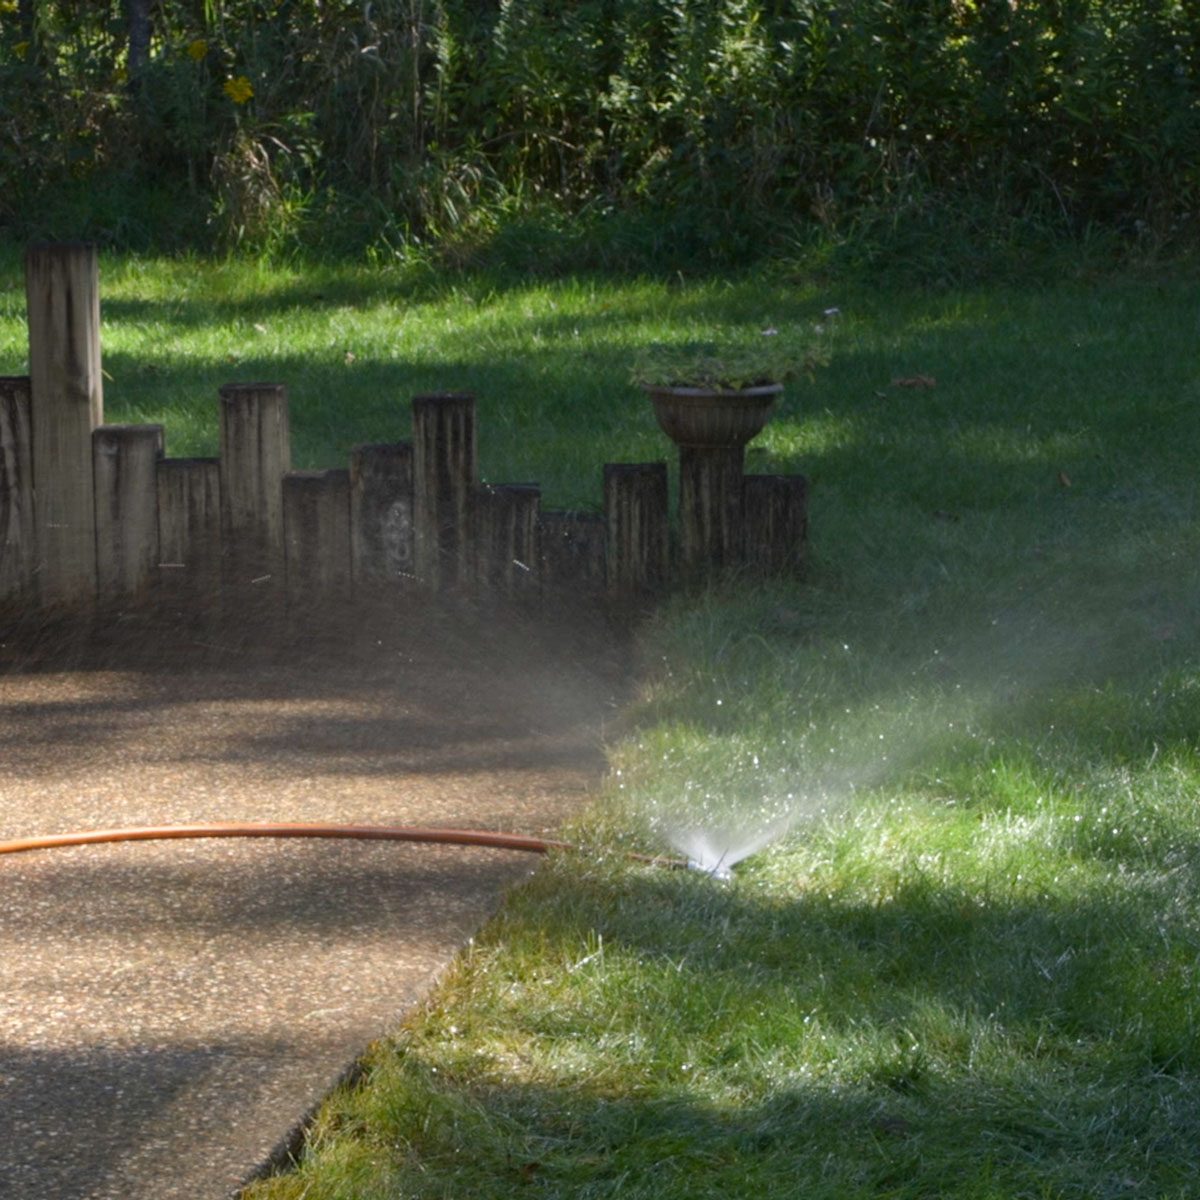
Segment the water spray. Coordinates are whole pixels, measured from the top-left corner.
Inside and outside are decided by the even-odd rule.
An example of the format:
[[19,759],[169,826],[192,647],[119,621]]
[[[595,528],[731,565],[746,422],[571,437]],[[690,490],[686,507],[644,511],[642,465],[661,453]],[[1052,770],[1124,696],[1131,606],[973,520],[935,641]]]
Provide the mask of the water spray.
[[752,833],[723,831],[698,828],[670,828],[663,831],[664,835],[674,848],[686,855],[686,867],[720,880],[732,879],[732,869],[736,864],[786,834],[793,823],[788,816]]

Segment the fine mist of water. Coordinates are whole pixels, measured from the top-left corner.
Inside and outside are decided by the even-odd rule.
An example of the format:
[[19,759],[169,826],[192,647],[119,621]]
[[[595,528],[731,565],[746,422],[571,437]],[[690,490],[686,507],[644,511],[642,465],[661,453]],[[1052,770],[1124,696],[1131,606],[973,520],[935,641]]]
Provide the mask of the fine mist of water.
[[[1115,690],[1145,695],[1143,705],[1166,704],[1174,676],[1196,644],[1200,570],[1180,570],[1175,549],[1147,562],[1158,541],[1114,548],[1111,566],[1070,547],[1045,567],[1046,580],[1024,576],[931,611],[893,611],[875,626],[863,620],[861,643],[851,631],[783,650],[749,632],[727,650],[719,672],[694,677],[679,720],[659,737],[649,730],[639,748],[638,816],[697,870],[727,880],[737,864],[785,837],[795,838],[829,820],[852,818],[861,807],[913,795],[948,796],[979,765],[1001,755],[1010,740],[1020,754],[1055,754],[1055,746],[1094,745],[1099,755],[1115,735],[1104,727]],[[1065,588],[1061,579],[1080,569],[1072,556],[1087,557],[1088,588]]]
[[732,726],[719,733],[696,725],[685,733],[677,728],[658,740],[651,733],[639,747],[644,765],[653,764],[634,804],[637,819],[646,821],[650,832],[685,857],[690,867],[718,879],[730,879],[735,866],[787,836],[798,836],[851,810],[864,791],[882,787],[922,739],[910,710],[897,720],[897,713],[871,703],[864,712],[839,707],[837,719],[822,721],[810,710],[783,730],[759,727],[754,733]]
[[732,867],[787,834],[792,824],[791,818],[784,818],[764,828],[750,829],[714,826],[710,827],[686,827],[666,829],[664,833],[670,843],[677,851],[686,856],[688,867],[721,880],[732,879]]
[[704,785],[689,779],[671,801],[660,800],[651,805],[648,818],[653,831],[685,859],[690,868],[724,881],[732,878],[733,868],[760,851],[811,824],[831,817],[848,806],[858,786],[875,774],[864,768],[850,778],[843,763],[835,770],[827,768],[819,779],[815,771],[808,775],[808,786],[799,789],[795,769],[761,767],[759,754],[750,755],[753,767],[736,767],[718,782],[710,778]]

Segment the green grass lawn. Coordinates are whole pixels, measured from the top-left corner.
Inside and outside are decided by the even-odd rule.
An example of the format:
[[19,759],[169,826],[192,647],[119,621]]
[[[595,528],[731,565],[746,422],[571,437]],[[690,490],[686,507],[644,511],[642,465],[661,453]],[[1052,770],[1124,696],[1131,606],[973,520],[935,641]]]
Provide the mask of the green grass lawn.
[[[780,287],[764,298],[752,287],[711,283],[688,287],[583,280],[525,286],[504,281],[349,268],[272,269],[253,264],[121,259],[101,263],[106,420],[164,423],[168,454],[183,456],[217,453],[217,387],[228,381],[286,382],[292,407],[294,465],[303,468],[345,465],[352,445],[408,436],[410,397],[420,392],[470,389],[479,397],[480,467],[487,482],[539,480],[553,506],[599,507],[602,463],[664,457],[667,447],[644,400],[629,384],[632,354],[641,346],[733,321],[756,330],[762,321],[809,323],[821,315],[822,299],[813,289]],[[18,257],[0,255],[0,369],[19,373],[25,357],[24,294]]]
[[[640,685],[602,789],[570,834],[601,854],[553,858],[469,947],[427,1005],[369,1054],[361,1081],[330,1099],[294,1172],[250,1188],[252,1200],[370,1200],[405,1197],[964,1197],[1193,1197],[1200,1159],[1200,557],[1196,465],[1200,460],[1200,301],[1192,284],[1164,275],[931,294],[762,281],[509,283],[121,260],[103,267],[108,418],[165,420],[173,453],[214,451],[216,386],[230,378],[277,378],[291,387],[298,465],[335,465],[354,442],[405,436],[409,395],[443,386],[479,392],[481,464],[491,480],[540,478],[552,504],[598,505],[600,463],[667,455],[644,401],[628,386],[626,364],[636,346],[720,324],[824,323],[834,358],[813,383],[790,390],[777,420],[749,452],[755,470],[803,471],[811,477],[811,565],[805,581],[754,588],[736,583],[669,603],[639,634]],[[699,829],[727,846],[769,830],[781,836],[737,866],[730,882],[627,863],[620,851],[682,845]],[[0,274],[0,371],[20,371],[23,303],[14,258]]]

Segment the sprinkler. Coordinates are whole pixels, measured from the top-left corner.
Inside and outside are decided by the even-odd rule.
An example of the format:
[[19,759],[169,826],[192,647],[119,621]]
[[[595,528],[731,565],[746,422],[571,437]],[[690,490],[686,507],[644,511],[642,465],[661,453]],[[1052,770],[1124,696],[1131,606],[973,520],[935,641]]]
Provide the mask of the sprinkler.
[[791,826],[791,819],[786,817],[760,830],[750,832],[726,830],[679,827],[665,830],[667,839],[677,850],[686,855],[686,868],[698,871],[718,880],[727,881],[733,878],[732,869],[736,864],[785,834]]
[[[389,841],[473,846],[544,854],[554,851],[580,852],[581,848],[568,842],[493,831],[403,826],[379,826],[327,823],[220,822],[216,823],[134,827],[70,832],[13,839],[0,842],[0,854],[4,854],[106,843],[158,840],[232,838],[314,838]],[[680,870],[692,865],[680,859],[626,852],[626,857],[634,861]]]

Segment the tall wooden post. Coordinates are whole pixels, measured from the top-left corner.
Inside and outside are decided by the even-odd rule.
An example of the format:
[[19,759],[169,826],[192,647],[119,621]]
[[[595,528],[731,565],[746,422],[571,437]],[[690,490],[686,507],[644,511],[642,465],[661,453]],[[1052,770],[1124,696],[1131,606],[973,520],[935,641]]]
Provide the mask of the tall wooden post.
[[0,377],[0,607],[10,604],[24,606],[31,598],[35,557],[30,418],[30,385],[28,377]]
[[290,423],[286,388],[281,384],[228,384],[220,387],[220,488],[223,550],[228,582],[238,589],[250,584],[263,586],[267,592],[282,589],[284,561],[282,478],[290,469]]
[[43,603],[68,606],[90,605],[95,596],[96,568],[92,466],[92,430],[103,421],[99,310],[98,258],[94,245],[67,244],[30,247],[25,261],[30,368],[38,589]]
[[474,395],[467,393],[443,393],[415,396],[413,403],[414,487],[414,524],[416,571],[421,580],[434,588],[466,583],[471,577],[469,540],[471,499],[477,473]]
[[744,560],[749,571],[763,575],[794,575],[803,572],[807,545],[807,478],[800,475],[747,475],[745,479],[745,537]]

